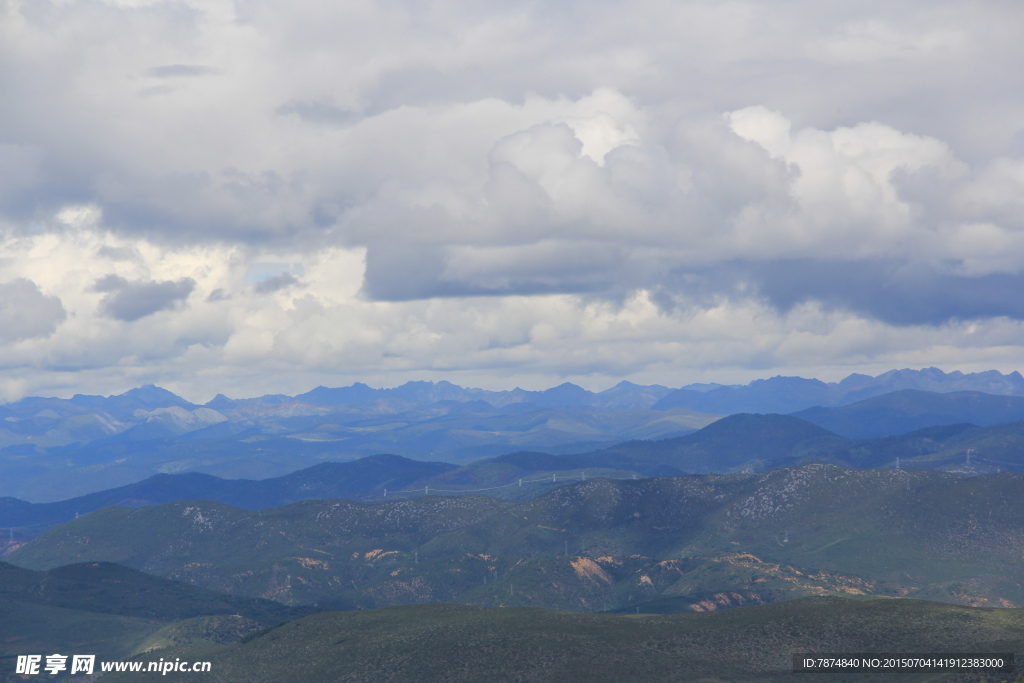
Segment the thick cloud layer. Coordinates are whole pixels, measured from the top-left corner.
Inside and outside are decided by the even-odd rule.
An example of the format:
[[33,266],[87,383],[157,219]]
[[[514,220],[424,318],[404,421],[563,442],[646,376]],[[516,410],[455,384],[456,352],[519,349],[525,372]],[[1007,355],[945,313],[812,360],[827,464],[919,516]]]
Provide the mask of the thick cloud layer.
[[41,0],[5,3],[0,18],[0,231],[0,280],[5,302],[4,394],[118,390],[156,380],[192,395],[294,390],[353,379],[382,383],[445,377],[494,386],[576,380],[598,388],[622,378],[667,383],[743,380],[773,372],[837,375],[915,364],[967,369],[1019,368],[1024,274],[1024,101],[1020,68],[1024,10],[1011,3],[666,3],[327,3],[308,1]]
[[177,281],[149,282],[138,281],[131,282],[117,275],[108,275],[96,281],[93,287],[94,291],[107,294],[100,303],[100,309],[102,313],[118,320],[132,322],[157,312],[178,307],[188,296],[194,288],[196,282],[191,278],[182,278]]
[[68,316],[58,297],[43,295],[35,283],[25,278],[17,278],[9,282],[0,284],[0,342],[15,342],[45,337],[53,334],[57,326]]

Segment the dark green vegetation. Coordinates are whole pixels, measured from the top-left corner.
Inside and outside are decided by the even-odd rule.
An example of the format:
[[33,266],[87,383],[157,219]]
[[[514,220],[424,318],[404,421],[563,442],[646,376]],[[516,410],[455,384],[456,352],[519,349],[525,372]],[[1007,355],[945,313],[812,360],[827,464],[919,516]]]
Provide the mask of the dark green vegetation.
[[17,655],[73,652],[83,654],[96,654],[99,659],[113,659],[127,657],[139,647],[148,635],[162,627],[164,623],[151,619],[107,614],[14,601],[0,600],[0,679],[6,683],[22,679],[14,675]]
[[270,600],[222,594],[199,587],[154,576],[112,563],[85,563],[58,567],[45,571],[34,571],[0,561],[0,599],[83,611],[162,620],[176,620],[209,615],[240,615],[260,622],[275,624],[310,613],[309,608],[292,608]]
[[856,470],[814,464],[756,474],[689,476],[627,481],[595,479],[562,487],[520,504],[481,497],[425,498],[371,505],[342,501],[311,501],[255,512],[208,502],[183,502],[137,509],[106,508],[45,533],[8,557],[13,564],[40,569],[82,561],[109,561],[220,591],[276,599],[291,604],[312,603],[342,607],[376,607],[408,603],[454,601],[477,605],[539,606],[588,611],[620,608],[662,598],[675,598],[678,609],[704,610],[812,595],[871,595],[910,596],[968,605],[1010,606],[1024,603],[1024,505],[1024,476],[1010,473],[969,477],[930,471]]
[[390,490],[392,499],[424,494],[427,489],[449,493],[485,490],[490,496],[516,500],[526,499],[588,475],[620,478],[683,473],[675,468],[632,459],[621,455],[607,457],[600,454],[594,459],[608,466],[594,467],[588,456],[556,456],[540,453],[515,453],[463,466],[415,461],[399,456],[382,454],[344,463],[324,463],[281,477],[262,480],[229,480],[198,473],[156,475],[141,482],[60,502],[34,504],[12,498],[0,498],[0,558],[46,529],[106,506],[140,507],[182,500],[211,500],[246,509],[264,509],[300,501],[343,498],[358,500],[385,500]]
[[[107,563],[85,563],[39,572],[0,563],[0,671],[4,676],[14,671],[14,660],[18,654],[66,653],[95,654],[101,659],[122,658],[162,643],[197,642],[196,633],[205,635],[204,642],[230,642],[255,631],[312,613],[311,608],[291,608],[272,601],[221,594],[194,586],[152,576],[124,567]],[[170,622],[175,622],[169,637],[162,631]]]
[[[842,681],[979,681],[980,675],[937,674],[900,676],[791,674],[791,652],[1019,652],[1024,650],[1024,615],[1021,610],[975,609],[914,600],[855,600],[836,598],[809,598],[790,602],[700,614],[658,615],[595,615],[522,608],[490,609],[448,605],[412,606],[369,611],[319,614],[289,623],[241,643],[215,648],[173,648],[158,652],[164,659],[211,660],[211,674],[110,675],[106,681],[164,680],[227,683],[456,682],[460,681],[581,683],[662,682],[800,681],[807,683]],[[143,661],[156,660],[154,653],[138,658]]]
[[801,411],[793,415],[845,436],[855,438],[875,438],[907,433],[928,427],[968,423],[981,426],[1024,420],[1024,396],[1000,396],[976,392],[956,392],[943,394],[913,390],[903,390],[849,405],[837,407],[816,407]]

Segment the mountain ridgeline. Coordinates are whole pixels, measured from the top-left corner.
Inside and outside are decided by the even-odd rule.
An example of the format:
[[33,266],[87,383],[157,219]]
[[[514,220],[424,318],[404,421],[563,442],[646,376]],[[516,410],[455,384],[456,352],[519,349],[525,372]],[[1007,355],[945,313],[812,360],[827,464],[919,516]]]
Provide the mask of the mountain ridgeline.
[[159,504],[180,500],[214,500],[245,509],[258,509],[283,505],[302,500],[337,498],[359,498],[387,487],[398,489],[458,468],[452,464],[415,461],[392,455],[378,455],[343,463],[323,463],[280,477],[262,480],[226,479],[199,473],[159,474],[138,483],[94,493],[59,502],[34,504],[11,498],[0,498],[0,524],[7,527],[46,527],[73,519],[77,516],[111,505],[131,507]]
[[[892,371],[874,378],[855,374],[838,383],[779,376],[742,386],[692,385],[675,390],[659,385],[644,386],[623,382],[602,392],[591,392],[567,383],[544,391],[466,389],[447,382],[413,382],[391,389],[374,389],[362,384],[338,388],[321,387],[297,396],[271,395],[248,399],[230,399],[221,395],[201,406],[152,385],[134,389],[113,397],[77,395],[69,399],[31,397],[0,406],[0,495],[38,502],[54,502],[140,481],[157,473],[197,472],[232,479],[271,479],[326,461],[343,461],[387,452],[418,460],[463,464],[516,451],[542,452],[558,455],[588,453],[633,440],[658,440],[687,435],[728,414],[808,411],[800,416],[844,436],[862,438],[896,435],[925,427],[965,422],[983,426],[1023,418],[1024,380],[1016,373],[946,373],[932,369]],[[894,392],[931,392],[927,395],[893,400]],[[967,391],[988,395],[946,400]],[[876,403],[845,409],[865,400]]]
[[[368,501],[384,501],[388,495],[401,498],[433,492],[448,495],[475,493],[522,501],[573,480],[597,477],[621,479],[700,473],[756,472],[808,462],[820,462],[855,468],[914,468],[974,474],[1002,472],[1024,472],[1024,421],[981,427],[964,423],[922,429],[908,434],[874,439],[850,439],[794,416],[740,414],[723,418],[690,435],[654,441],[636,441],[573,456],[520,451],[460,466],[446,463],[417,461],[395,455],[377,455],[341,463],[322,463],[284,476],[260,480],[224,479],[200,473],[158,474],[140,482],[58,502],[35,504],[13,498],[0,498],[0,528],[10,528],[9,538],[0,538],[0,550],[9,550],[46,528],[109,505],[142,506],[185,500],[212,500],[247,509],[262,509],[304,500],[338,498]],[[938,396],[945,405],[975,404],[975,394],[941,394],[899,392],[881,399],[920,397],[932,404]],[[1005,401],[1008,397],[987,397]]]
[[747,385],[703,387],[698,392],[687,386],[668,394],[653,405],[654,409],[685,408],[714,413],[791,413],[818,406],[827,407],[848,405],[897,391],[912,390],[940,393],[967,391],[1009,396],[1024,396],[1024,378],[1016,370],[1007,375],[994,371],[965,374],[959,372],[945,373],[935,367],[921,370],[894,370],[875,377],[854,373],[836,384],[798,377],[776,377],[754,381]]

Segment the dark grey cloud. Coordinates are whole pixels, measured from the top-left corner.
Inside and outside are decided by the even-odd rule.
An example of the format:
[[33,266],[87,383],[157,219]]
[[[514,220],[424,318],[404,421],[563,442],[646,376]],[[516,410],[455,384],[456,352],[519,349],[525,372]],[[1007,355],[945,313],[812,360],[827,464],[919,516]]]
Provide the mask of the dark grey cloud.
[[132,247],[113,247],[108,245],[104,245],[98,249],[97,254],[113,261],[137,261],[142,260],[138,250]]
[[975,320],[1003,316],[1024,321],[1024,274],[994,273],[970,277],[939,271],[926,265],[880,260],[871,262],[780,261],[756,266],[750,272],[758,289],[777,307],[785,309],[803,301],[815,300],[829,306],[848,310],[895,325],[940,324],[953,320]]
[[99,308],[103,314],[122,321],[132,322],[160,311],[176,308],[186,300],[195,287],[195,281],[191,278],[183,278],[176,281],[131,281],[116,275],[108,275],[96,281],[92,291],[106,293]]
[[299,283],[299,279],[289,273],[282,273],[278,275],[269,277],[261,281],[255,285],[254,289],[257,294],[269,294],[286,288]]
[[171,65],[164,65],[150,68],[146,72],[150,77],[161,78],[196,77],[210,75],[214,75],[220,73],[219,69],[207,66],[197,65],[173,64]]
[[609,293],[634,283],[636,279],[626,274],[623,262],[628,258],[622,249],[607,245],[572,242],[529,245],[519,248],[474,250],[393,243],[374,245],[367,251],[363,293],[375,300],[402,301],[438,297],[574,294],[602,292]]
[[759,298],[784,314],[800,303],[817,302],[826,308],[849,311],[896,326],[939,325],[951,321],[971,321],[994,317],[1024,320],[1024,274],[995,273],[972,277],[939,271],[932,267],[895,260],[883,260],[855,262],[781,259],[767,262],[731,262],[707,269],[675,270],[655,285],[655,301],[665,309],[674,309],[682,302],[710,305],[723,298]]
[[44,295],[33,281],[23,278],[18,278],[5,283],[0,283],[0,341],[12,342],[49,336],[56,331],[58,325],[68,317],[59,297]]
[[446,285],[439,280],[444,267],[444,250],[423,245],[396,242],[374,246],[367,251],[363,288],[363,293],[371,299],[386,301],[400,301],[420,299],[435,296],[455,295],[466,287]]
[[292,100],[277,109],[278,115],[294,115],[306,122],[316,124],[337,125],[341,126],[353,124],[363,118],[361,113],[342,108],[330,102],[306,102]]

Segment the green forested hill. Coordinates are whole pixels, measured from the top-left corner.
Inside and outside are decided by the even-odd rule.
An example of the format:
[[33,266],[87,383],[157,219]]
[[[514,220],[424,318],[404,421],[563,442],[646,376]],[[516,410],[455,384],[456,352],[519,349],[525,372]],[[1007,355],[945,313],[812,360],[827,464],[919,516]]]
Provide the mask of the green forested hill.
[[246,511],[215,503],[183,502],[138,509],[108,508],[51,530],[10,556],[10,562],[39,569],[75,562],[108,560],[216,590],[297,603],[367,607],[438,601],[548,607],[591,611],[629,606],[660,598],[677,598],[681,609],[765,602],[804,595],[845,594],[914,596],[969,605],[1024,605],[1024,505],[1024,476],[1010,473],[969,477],[930,471],[858,470],[812,464],[755,474],[686,476],[621,481],[594,479],[565,486],[519,504],[479,497],[425,498],[373,505],[341,501],[312,501],[260,511]]
[[870,681],[978,681],[983,675],[936,674],[897,676],[790,673],[793,652],[1020,652],[1024,647],[1024,615],[1020,611],[970,608],[913,600],[855,600],[836,598],[810,598],[777,604],[697,614],[661,615],[597,615],[522,608],[490,609],[448,605],[421,605],[378,610],[319,614],[286,624],[245,642],[211,650],[169,649],[159,656],[211,661],[211,674],[109,675],[109,682],[154,680],[231,683],[390,683],[475,682],[594,683],[702,681],[706,683],[799,681],[806,683]]
[[199,587],[145,574],[129,568],[107,563],[88,563],[59,567],[46,571],[33,571],[0,562],[0,681],[12,680],[17,655],[62,653],[95,654],[100,660],[125,658],[138,651],[168,643],[197,642],[228,642],[252,632],[312,613],[315,609],[289,607],[267,600],[222,594]]
[[146,574],[137,570],[106,562],[94,562],[56,567],[47,571],[34,571],[0,561],[0,599],[84,611],[166,621],[218,614],[235,614],[266,623],[279,623],[309,613],[308,608],[292,608],[269,600],[222,594],[196,586]]
[[95,654],[100,659],[115,659],[127,657],[150,635],[162,627],[164,622],[153,619],[94,612],[4,599],[0,601],[0,680],[5,683],[24,680],[14,674],[18,655],[64,653]]

